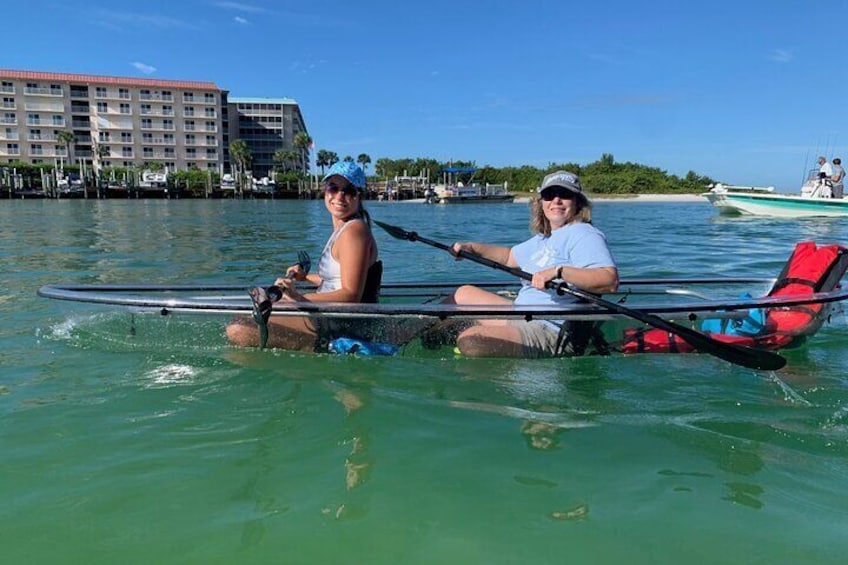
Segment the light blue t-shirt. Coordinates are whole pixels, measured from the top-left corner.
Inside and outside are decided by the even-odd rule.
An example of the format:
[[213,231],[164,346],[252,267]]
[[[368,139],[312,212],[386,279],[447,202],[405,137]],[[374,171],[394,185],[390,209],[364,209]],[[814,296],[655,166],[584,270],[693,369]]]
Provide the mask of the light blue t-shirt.
[[[511,248],[512,255],[521,269],[532,274],[538,271],[555,266],[567,266],[585,268],[616,267],[603,233],[589,223],[575,222],[554,230],[548,238],[538,234],[526,241]],[[571,303],[577,300],[570,294],[557,295],[553,290],[539,290],[532,287],[528,281],[523,281],[522,287],[514,303],[518,305],[550,305]]]

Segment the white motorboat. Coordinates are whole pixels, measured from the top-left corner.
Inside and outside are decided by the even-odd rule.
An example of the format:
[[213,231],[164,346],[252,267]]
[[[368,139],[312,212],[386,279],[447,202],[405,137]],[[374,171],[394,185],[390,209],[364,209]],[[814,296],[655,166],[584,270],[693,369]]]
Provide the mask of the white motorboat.
[[751,187],[717,184],[712,187],[711,191],[701,194],[723,214],[765,216],[792,218],[823,216],[848,216],[848,198],[832,198],[830,180],[820,176],[817,170],[811,172],[801,189],[800,193],[795,194],[774,192],[774,187]]

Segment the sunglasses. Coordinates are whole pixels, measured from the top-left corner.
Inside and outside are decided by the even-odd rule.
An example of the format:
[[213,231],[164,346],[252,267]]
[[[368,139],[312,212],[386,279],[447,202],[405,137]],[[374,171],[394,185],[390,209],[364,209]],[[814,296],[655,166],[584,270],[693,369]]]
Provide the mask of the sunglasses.
[[324,188],[326,193],[332,195],[342,192],[344,196],[351,197],[358,195],[358,189],[352,185],[348,184],[343,187],[340,187],[334,183],[330,182],[324,182]]
[[566,199],[574,199],[576,195],[574,192],[563,187],[555,186],[553,187],[545,188],[540,194],[542,200],[547,201],[551,201],[555,198]]

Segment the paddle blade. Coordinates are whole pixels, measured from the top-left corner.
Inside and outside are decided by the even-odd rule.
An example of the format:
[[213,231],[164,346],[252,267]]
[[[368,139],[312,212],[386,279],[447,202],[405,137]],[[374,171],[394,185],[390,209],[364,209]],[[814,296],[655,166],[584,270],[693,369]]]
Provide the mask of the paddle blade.
[[697,349],[734,364],[748,368],[758,370],[770,370],[775,371],[784,367],[787,362],[785,358],[773,352],[753,348],[739,345],[722,343],[721,348],[715,345],[722,342],[714,341],[705,348],[703,344]]
[[298,259],[297,263],[301,268],[305,274],[309,274],[311,267],[311,259],[309,255],[306,251],[298,251]]

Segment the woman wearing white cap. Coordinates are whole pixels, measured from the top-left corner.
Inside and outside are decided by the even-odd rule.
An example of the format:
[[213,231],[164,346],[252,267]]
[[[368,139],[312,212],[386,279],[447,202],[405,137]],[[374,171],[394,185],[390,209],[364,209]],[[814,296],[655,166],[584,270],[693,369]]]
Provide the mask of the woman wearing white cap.
[[[591,204],[585,195],[578,176],[566,171],[557,171],[546,176],[538,190],[539,197],[532,199],[530,228],[534,235],[528,240],[510,248],[474,242],[458,242],[453,245],[454,252],[466,251],[512,267],[518,267],[532,274],[532,282],[524,282],[514,305],[553,305],[573,302],[575,298],[568,294],[558,295],[544,286],[551,280],[565,281],[584,290],[598,294],[615,291],[618,285],[618,272],[602,232],[591,225]],[[456,345],[464,355],[480,357],[551,357],[578,354],[569,325],[545,320],[524,321],[485,320],[459,333]],[[457,304],[491,304],[510,303],[509,299],[467,284],[456,290],[453,299]]]
[[[301,263],[288,267],[285,277],[278,278],[275,283],[281,292],[281,301],[332,302],[376,302],[383,265],[378,259],[378,248],[371,231],[370,218],[362,203],[367,180],[360,166],[350,162],[337,162],[329,170],[323,181],[325,206],[331,217],[333,231],[324,248],[315,274],[308,274]],[[267,346],[279,348],[310,351],[321,350],[337,333],[351,336],[350,328],[340,328],[333,320],[287,317],[267,317]],[[260,328],[248,319],[235,321],[227,327],[227,336],[232,343],[242,346],[266,345],[260,343]],[[317,286],[316,292],[303,294],[296,288],[295,281],[307,281]]]

